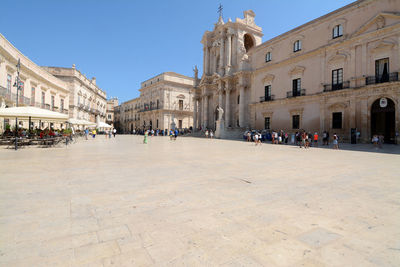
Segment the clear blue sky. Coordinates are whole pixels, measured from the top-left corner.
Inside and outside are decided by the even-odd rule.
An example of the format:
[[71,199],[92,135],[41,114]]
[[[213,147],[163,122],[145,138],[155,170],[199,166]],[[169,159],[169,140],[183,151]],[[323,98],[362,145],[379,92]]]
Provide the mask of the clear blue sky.
[[352,0],[221,0],[165,0],[161,1],[117,0],[1,0],[0,31],[13,45],[38,65],[69,67],[76,63],[77,68],[88,77],[96,76],[98,85],[107,92],[107,97],[117,97],[123,102],[139,95],[140,82],[166,71],[173,71],[189,76],[193,76],[192,67],[197,64],[199,68],[199,75],[202,75],[202,48],[200,41],[204,32],[211,29],[218,18],[217,9],[220,2],[224,7],[223,13],[225,21],[229,18],[243,17],[243,10],[252,9],[256,14],[255,23],[262,27],[265,41],[354,1]]

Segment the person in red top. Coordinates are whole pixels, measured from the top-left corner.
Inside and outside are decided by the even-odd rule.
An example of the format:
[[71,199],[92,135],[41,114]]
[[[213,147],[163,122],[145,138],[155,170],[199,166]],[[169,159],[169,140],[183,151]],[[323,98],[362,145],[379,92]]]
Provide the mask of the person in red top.
[[318,147],[318,134],[316,131],[313,137],[315,146]]

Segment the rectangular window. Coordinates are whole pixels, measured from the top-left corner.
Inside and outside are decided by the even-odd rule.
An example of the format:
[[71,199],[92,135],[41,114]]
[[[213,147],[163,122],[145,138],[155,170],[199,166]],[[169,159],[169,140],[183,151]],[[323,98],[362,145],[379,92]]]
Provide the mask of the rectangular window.
[[18,94],[19,98],[19,103],[24,104],[24,82],[22,81],[21,80],[18,88],[19,89],[18,92],[19,90]]
[[42,108],[44,108],[45,102],[45,92],[42,92],[41,102],[42,106]]
[[301,88],[301,79],[299,78],[297,79],[292,80],[292,90],[293,96],[300,96]]
[[61,99],[60,102],[60,111],[63,112],[64,110],[64,99]]
[[54,110],[55,102],[55,97],[53,96],[51,96],[51,109]]
[[299,129],[300,125],[300,115],[293,115],[292,118],[292,128],[295,129]]
[[183,100],[179,100],[179,110],[183,110]]
[[10,93],[11,93],[12,80],[12,76],[9,74],[7,74],[7,92]]
[[265,62],[268,62],[272,60],[271,52],[268,52],[266,53]]
[[264,99],[261,100],[263,101],[268,101],[272,100],[271,95],[271,85],[266,85],[264,88]]
[[380,59],[375,61],[375,69],[376,83],[381,83],[390,81],[389,80],[389,58],[383,58],[385,59]]
[[31,106],[34,106],[35,104],[35,89],[33,86],[31,89]]
[[266,87],[265,85],[265,96],[266,100],[271,97],[271,85],[267,85]]
[[343,29],[342,25],[336,25],[333,29],[332,36],[333,40],[335,38],[341,37],[343,34]]
[[332,113],[332,128],[335,129],[342,129],[342,112],[336,112]]
[[301,50],[302,49],[301,44],[301,40],[298,40],[294,42],[293,51],[296,52]]
[[270,117],[265,117],[264,126],[265,129],[270,129]]
[[341,68],[332,71],[332,90],[336,90],[344,88],[343,87],[343,69]]
[[182,129],[183,124],[181,119],[180,121],[179,119],[178,124],[178,128],[181,129]]

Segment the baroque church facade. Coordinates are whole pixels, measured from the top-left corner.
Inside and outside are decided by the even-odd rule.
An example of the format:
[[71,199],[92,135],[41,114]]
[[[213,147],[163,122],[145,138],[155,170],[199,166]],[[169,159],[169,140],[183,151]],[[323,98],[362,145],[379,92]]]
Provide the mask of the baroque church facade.
[[225,22],[221,16],[212,31],[206,31],[201,41],[203,45],[203,75],[194,88],[194,113],[193,120],[195,129],[216,128],[218,117],[218,109],[222,107],[225,132],[235,132],[239,135],[246,129],[283,130],[290,133],[298,131],[337,133],[342,140],[368,142],[374,134],[383,135],[387,143],[399,142],[400,120],[399,102],[400,98],[399,72],[400,68],[400,2],[393,0],[359,0],[262,43],[262,29],[255,24],[255,13],[250,10],[244,12],[244,18]]

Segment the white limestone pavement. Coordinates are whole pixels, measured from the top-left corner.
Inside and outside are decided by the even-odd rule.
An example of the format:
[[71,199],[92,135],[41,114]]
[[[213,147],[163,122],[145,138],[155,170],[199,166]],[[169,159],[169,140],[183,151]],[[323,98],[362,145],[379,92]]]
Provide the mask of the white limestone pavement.
[[356,151],[337,151],[325,149],[301,149],[291,146],[265,145],[257,147],[247,142],[178,137],[177,141],[170,141],[168,137],[150,137],[147,145],[142,145],[142,136],[118,136],[110,141],[99,135],[95,140],[81,141],[67,148],[42,149],[28,148],[17,151],[0,149],[0,266],[317,266],[398,266],[400,262],[399,155]]

